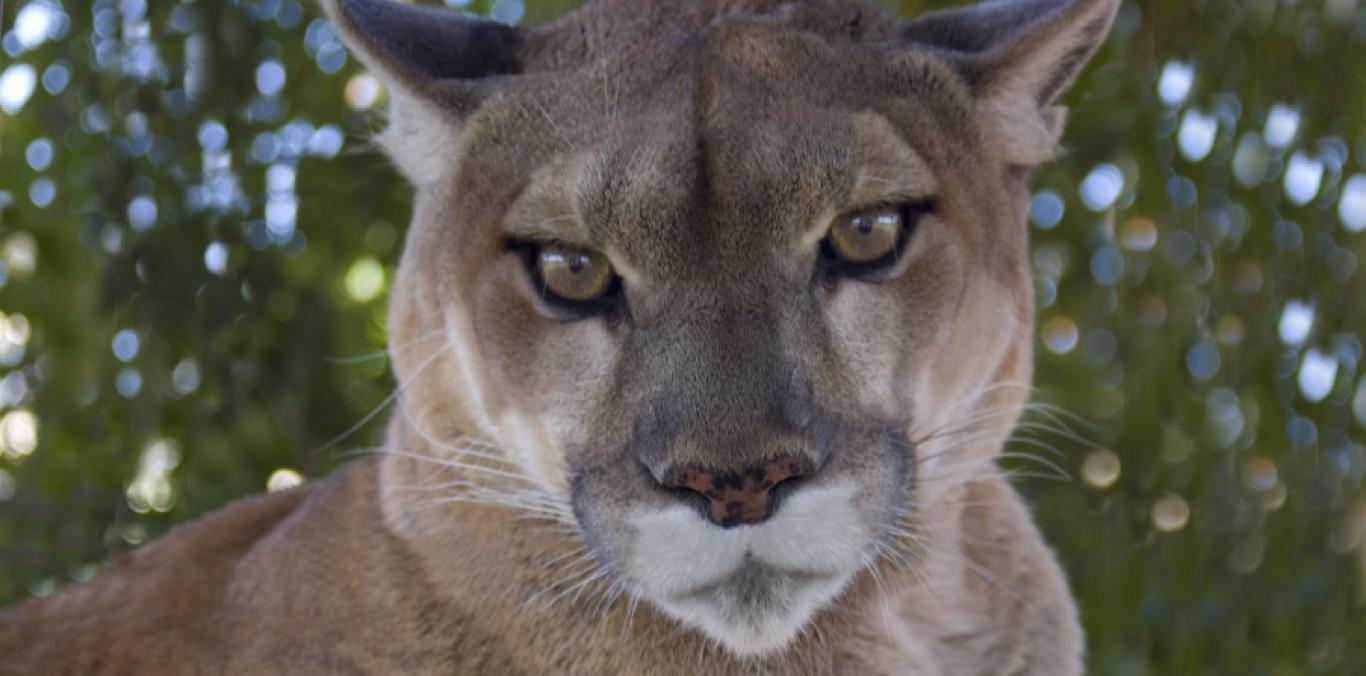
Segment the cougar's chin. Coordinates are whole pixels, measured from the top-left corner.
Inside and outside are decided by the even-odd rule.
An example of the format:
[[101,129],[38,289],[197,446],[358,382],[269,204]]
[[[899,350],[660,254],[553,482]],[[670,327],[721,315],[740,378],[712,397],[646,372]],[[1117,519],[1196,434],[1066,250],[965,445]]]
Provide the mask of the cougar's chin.
[[799,635],[815,614],[839,595],[867,559],[873,534],[854,506],[854,486],[845,483],[799,490],[789,497],[773,517],[763,523],[722,529],[687,507],[675,506],[635,517],[632,522],[635,532],[627,571],[647,600],[668,616],[706,635],[738,656],[760,656],[780,651]]
[[762,656],[780,651],[798,635],[815,613],[843,590],[853,573],[813,573],[781,571],[751,558],[726,577],[696,590],[655,601],[656,605],[668,615],[689,626],[696,628],[738,656]]

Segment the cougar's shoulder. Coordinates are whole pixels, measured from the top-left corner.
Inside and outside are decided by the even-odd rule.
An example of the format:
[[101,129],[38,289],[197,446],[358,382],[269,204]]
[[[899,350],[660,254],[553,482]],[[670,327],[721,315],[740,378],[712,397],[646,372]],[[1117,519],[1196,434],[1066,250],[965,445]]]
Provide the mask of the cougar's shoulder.
[[[0,674],[206,674],[226,663],[229,653],[237,649],[229,639],[258,618],[244,607],[242,589],[276,588],[276,595],[288,595],[290,590],[278,588],[281,581],[296,573],[299,565],[333,547],[320,531],[304,534],[315,522],[353,516],[364,509],[363,501],[349,502],[346,492],[354,492],[373,475],[370,461],[361,461],[325,480],[288,491],[239,500],[200,519],[178,526],[165,536],[121,558],[113,567],[89,582],[61,590],[51,597],[27,600],[0,613]],[[253,564],[261,559],[292,560],[296,563],[268,570]]]
[[[282,521],[237,563],[224,608],[226,640],[235,647],[226,673],[379,674],[520,673],[507,658],[505,642],[484,629],[475,613],[457,602],[466,589],[436,589],[409,544],[387,528],[378,497],[384,488],[378,457],[355,463],[320,485],[296,513]],[[456,550],[465,545],[458,537]]]

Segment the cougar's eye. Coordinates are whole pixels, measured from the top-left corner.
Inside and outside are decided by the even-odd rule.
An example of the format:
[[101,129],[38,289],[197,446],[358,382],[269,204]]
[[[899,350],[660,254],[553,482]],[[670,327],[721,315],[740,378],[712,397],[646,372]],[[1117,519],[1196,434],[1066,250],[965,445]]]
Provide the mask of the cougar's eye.
[[904,249],[908,238],[920,216],[932,210],[930,202],[880,205],[845,213],[833,222],[822,244],[822,254],[828,267],[837,272],[853,275],[866,274],[895,265]]
[[613,269],[604,256],[600,253],[554,246],[543,248],[538,255],[537,269],[544,286],[544,291],[555,295],[564,300],[575,302],[591,301],[602,297],[611,289],[615,276]]
[[833,253],[844,260],[856,263],[864,263],[877,260],[894,252],[904,226],[902,215],[899,210],[892,208],[879,208],[854,212],[841,217],[833,224],[829,234],[829,239]]
[[620,290],[620,280],[605,255],[596,251],[560,244],[513,243],[513,248],[522,254],[536,290],[547,304],[570,318],[603,312],[613,305]]

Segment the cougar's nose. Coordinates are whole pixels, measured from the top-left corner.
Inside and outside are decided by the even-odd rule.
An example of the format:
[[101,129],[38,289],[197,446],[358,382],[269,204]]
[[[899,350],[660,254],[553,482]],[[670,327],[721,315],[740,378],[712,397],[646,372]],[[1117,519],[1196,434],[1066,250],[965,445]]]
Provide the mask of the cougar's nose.
[[710,521],[725,528],[760,523],[769,518],[774,510],[774,489],[781,484],[807,476],[811,473],[810,464],[799,457],[786,457],[756,465],[738,473],[726,473],[698,467],[684,467],[671,472],[662,483],[669,488],[687,491],[705,498],[706,504],[705,514]]

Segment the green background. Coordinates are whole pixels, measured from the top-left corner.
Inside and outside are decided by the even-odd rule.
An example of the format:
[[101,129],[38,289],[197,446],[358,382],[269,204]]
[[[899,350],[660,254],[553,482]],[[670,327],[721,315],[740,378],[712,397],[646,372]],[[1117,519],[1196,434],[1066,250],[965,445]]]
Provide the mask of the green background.
[[[1100,674],[1263,674],[1366,673],[1366,490],[1366,378],[1362,377],[1366,196],[1366,3],[1357,0],[1153,0],[1125,3],[1112,35],[1067,101],[1074,108],[1062,158],[1037,174],[1032,229],[1039,300],[1038,400],[1069,412],[1077,438],[1053,430],[1025,429],[1011,446],[1054,460],[1071,478],[1060,479],[1035,459],[1015,460],[1020,484],[1070,573],[1089,638],[1091,671]],[[95,574],[117,554],[226,501],[326,471],[378,441],[384,415],[369,416],[393,388],[384,357],[384,297],[408,216],[411,191],[367,141],[377,127],[375,91],[310,3],[297,0],[10,0],[0,16],[0,497],[0,603],[40,594]],[[498,1],[469,7],[523,23],[544,20],[577,3]],[[906,15],[951,2],[887,2]]]

